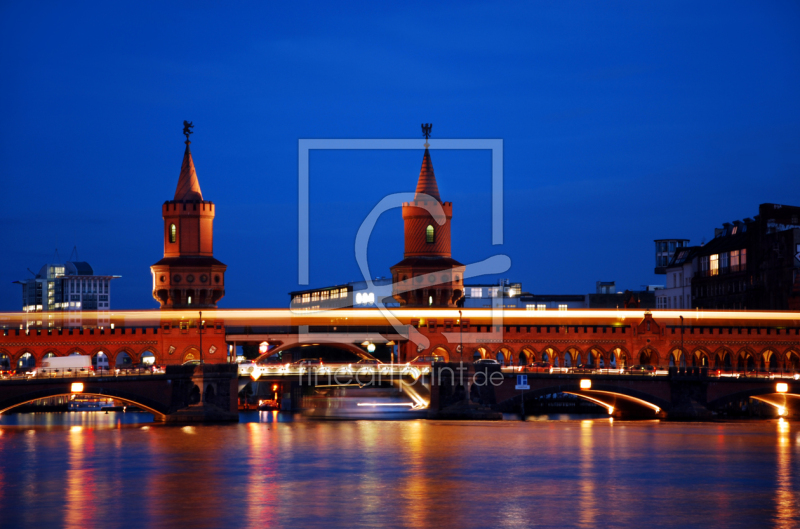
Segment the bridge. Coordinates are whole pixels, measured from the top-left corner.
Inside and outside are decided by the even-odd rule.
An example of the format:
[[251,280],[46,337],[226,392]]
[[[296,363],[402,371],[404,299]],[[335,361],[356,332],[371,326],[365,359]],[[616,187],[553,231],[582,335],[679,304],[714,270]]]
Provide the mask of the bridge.
[[[458,363],[437,363],[432,366],[402,364],[388,365],[333,364],[315,367],[305,367],[290,365],[260,365],[250,377],[240,382],[240,386],[252,379],[280,389],[276,392],[291,394],[293,408],[298,408],[301,397],[320,387],[356,387],[361,388],[394,387],[403,389],[412,407],[428,409],[431,417],[448,416],[448,409],[460,410],[460,417],[470,418],[468,407],[499,412],[524,412],[525,402],[530,410],[537,399],[560,394],[572,395],[606,409],[609,415],[619,418],[672,419],[706,419],[722,415],[733,406],[739,406],[752,397],[773,407],[776,417],[800,416],[800,375],[790,373],[741,375],[737,373],[720,373],[703,368],[673,368],[650,375],[632,374],[621,369],[576,370],[561,368],[539,373],[520,368]],[[527,388],[521,390],[516,388],[520,374],[524,376]]]
[[[728,409],[752,398],[774,407],[775,417],[800,416],[800,376],[791,374],[751,376],[718,376],[706,369],[698,368],[672,368],[666,374],[654,375],[629,374],[618,369],[585,373],[566,372],[546,373],[524,373],[519,370],[500,370],[495,367],[495,384],[490,380],[484,401],[495,409],[507,412],[522,412],[526,401],[530,408],[533,401],[549,395],[568,394],[601,406],[613,417],[630,418],[706,419],[724,414]],[[446,384],[439,384],[432,393],[431,409],[443,409],[451,388]],[[528,389],[516,389],[520,374],[525,375]],[[493,365],[485,371],[491,377]],[[480,372],[477,377],[479,384],[482,379]]]
[[238,421],[237,390],[237,381],[235,365],[211,365],[167,366],[163,373],[141,372],[132,373],[108,371],[104,372],[60,373],[57,377],[50,374],[38,374],[32,377],[14,377],[0,381],[0,414],[42,398],[75,394],[112,398],[127,404],[137,406],[153,414],[156,421],[173,422]]
[[[485,404],[494,409],[509,409],[545,391],[573,393],[589,397],[623,415],[647,408],[643,401],[671,417],[718,411],[726,399],[755,397],[791,413],[794,388],[782,395],[774,388],[775,376],[800,373],[800,312],[701,311],[697,310],[594,310],[540,311],[513,309],[402,308],[389,311],[344,308],[331,310],[297,311],[288,309],[206,310],[200,320],[198,312],[178,310],[122,312],[112,315],[108,329],[74,329],[56,318],[45,327],[28,327],[30,314],[0,314],[0,367],[33,367],[49,356],[88,354],[100,364],[101,354],[112,368],[122,361],[172,366],[201,358],[207,363],[226,365],[237,345],[263,345],[269,354],[285,352],[283,358],[290,362],[308,356],[307,346],[323,345],[364,355],[371,345],[390,345],[397,349],[396,362],[403,366],[419,355],[436,355],[451,363],[460,361],[469,366],[477,359],[495,359],[510,378],[512,370],[535,361],[549,363],[555,370],[524,398],[505,393],[504,385],[493,389],[494,401],[483,391]],[[301,386],[290,381],[297,373],[270,373],[281,394],[291,393],[294,408],[302,397]],[[657,365],[664,376],[634,384],[635,378],[619,371],[636,364]],[[434,377],[421,373],[414,385],[435,410],[439,388],[430,381]],[[741,375],[754,372],[772,372],[773,379],[751,381],[749,377],[710,377],[711,369]],[[402,379],[413,380],[411,372],[394,374],[387,384],[399,386]],[[171,408],[162,402],[155,410],[167,418]],[[592,380],[592,388],[579,388],[581,378]],[[577,370],[589,371],[584,378]]]

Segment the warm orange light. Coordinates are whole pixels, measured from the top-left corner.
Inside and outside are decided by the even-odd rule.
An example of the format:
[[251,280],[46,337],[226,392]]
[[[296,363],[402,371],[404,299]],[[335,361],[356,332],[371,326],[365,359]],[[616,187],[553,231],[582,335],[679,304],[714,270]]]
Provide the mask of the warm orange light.
[[277,391],[278,387],[277,383],[276,385],[275,383],[272,388],[274,390],[272,391]]
[[788,390],[788,384],[786,383],[781,382],[776,384],[776,392],[781,393],[786,393]]
[[591,380],[589,379],[581,379],[580,382],[580,388],[583,389],[591,389]]
[[84,384],[81,382],[75,382],[71,384],[71,392],[74,393],[80,393],[84,391]]
[[268,342],[264,341],[265,342],[261,342],[259,346],[259,353],[262,354],[266,353],[268,350],[269,345]]

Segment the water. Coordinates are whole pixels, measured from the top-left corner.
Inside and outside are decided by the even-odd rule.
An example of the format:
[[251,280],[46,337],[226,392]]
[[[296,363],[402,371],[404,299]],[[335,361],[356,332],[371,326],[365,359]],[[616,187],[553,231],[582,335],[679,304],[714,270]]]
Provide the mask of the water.
[[316,422],[270,412],[252,412],[235,425],[173,426],[150,424],[150,415],[113,413],[25,414],[0,416],[0,524],[4,527],[260,527],[593,527],[795,527],[800,527],[800,423],[777,422],[697,423],[626,422],[607,419],[506,421],[501,423],[395,422]]

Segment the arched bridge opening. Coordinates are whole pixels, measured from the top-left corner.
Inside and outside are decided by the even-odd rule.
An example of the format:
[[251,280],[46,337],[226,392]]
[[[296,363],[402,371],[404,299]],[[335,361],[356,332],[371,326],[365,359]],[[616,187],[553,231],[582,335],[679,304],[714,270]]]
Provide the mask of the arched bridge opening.
[[710,410],[720,413],[725,413],[733,409],[741,409],[742,405],[752,399],[765,404],[774,409],[776,417],[800,417],[800,384],[796,381],[771,381],[766,384],[755,384],[738,391],[734,391],[709,400],[706,406]]
[[[136,406],[152,414],[155,420],[161,422],[166,421],[169,410],[163,405],[150,399],[113,388],[106,388],[95,386],[85,382],[70,382],[68,387],[60,385],[42,389],[38,388],[31,391],[17,393],[0,400],[0,414],[7,412],[17,407],[45,398],[76,395],[109,398],[122,402],[127,405]],[[84,385],[80,391],[73,391],[72,387],[75,383]]]
[[625,418],[659,419],[666,416],[665,410],[669,409],[669,402],[653,395],[630,388],[617,386],[608,383],[598,384],[596,380],[584,379],[550,385],[538,385],[534,387],[535,381],[528,379],[532,389],[523,391],[519,390],[511,397],[498,403],[498,408],[505,411],[520,411],[523,398],[529,410],[536,401],[549,395],[559,394],[570,395],[598,406],[614,417]]

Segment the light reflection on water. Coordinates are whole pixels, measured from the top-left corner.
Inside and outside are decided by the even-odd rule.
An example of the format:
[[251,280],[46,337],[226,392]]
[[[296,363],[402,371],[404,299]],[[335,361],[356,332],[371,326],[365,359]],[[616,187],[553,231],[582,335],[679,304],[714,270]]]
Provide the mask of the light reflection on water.
[[324,525],[334,527],[527,527],[531,526],[576,527],[710,526],[791,528],[800,526],[800,431],[800,424],[787,422],[695,423],[626,422],[606,419],[504,421],[499,423],[415,421],[401,422],[346,421],[316,422],[274,412],[247,412],[239,425],[172,426],[152,423],[149,414],[89,413],[0,415],[0,518],[3,526],[126,527],[163,526],[208,527],[256,527]]

